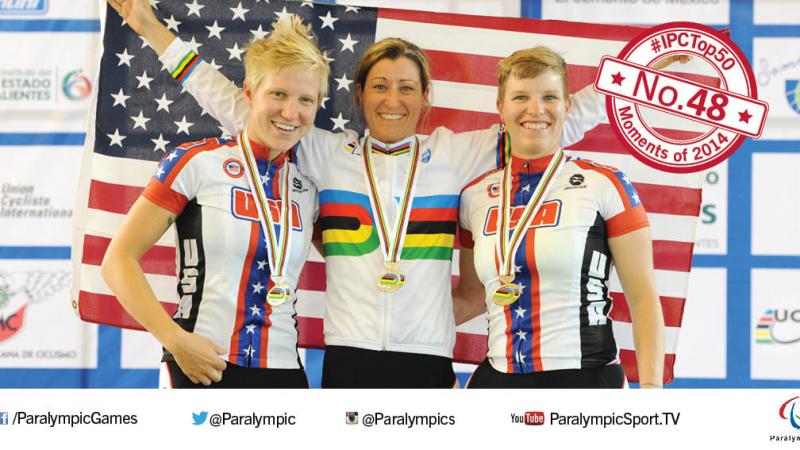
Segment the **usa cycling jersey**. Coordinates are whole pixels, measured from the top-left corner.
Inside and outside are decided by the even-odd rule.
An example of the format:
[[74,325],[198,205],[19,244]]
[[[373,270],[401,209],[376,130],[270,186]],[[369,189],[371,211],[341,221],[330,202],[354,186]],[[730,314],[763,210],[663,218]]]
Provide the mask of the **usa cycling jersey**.
[[[527,231],[514,259],[515,283],[523,287],[518,301],[507,306],[497,306],[491,296],[499,286],[496,252],[499,204],[503,171],[497,170],[478,178],[465,189],[461,196],[460,219],[461,226],[470,231],[474,242],[474,259],[477,273],[486,288],[488,315],[488,359],[496,370],[507,373],[528,373],[552,370],[600,367],[616,360],[617,350],[608,313],[611,307],[607,286],[613,263],[607,240],[647,226],[647,217],[632,183],[621,171],[590,161],[570,158],[552,182],[552,186]],[[512,157],[512,194],[511,223],[512,231],[553,155],[530,160]]]
[[[272,286],[266,244],[253,196],[247,183],[238,141],[213,138],[180,146],[165,156],[143,194],[145,198],[176,214],[178,292],[180,300],[174,319],[184,329],[207,337],[229,351],[221,357],[236,366],[266,368],[300,368],[294,305],[296,296],[281,305],[273,307],[266,303],[266,295]],[[266,147],[252,143],[258,169],[264,183],[273,217],[277,222],[282,200],[279,191],[281,171],[289,170],[291,197],[291,245],[286,266],[286,279],[293,294],[300,271],[307,257],[317,207],[315,186],[296,169],[287,151],[270,162]],[[165,360],[172,360],[172,356],[165,353]],[[281,225],[275,224],[277,234]]]

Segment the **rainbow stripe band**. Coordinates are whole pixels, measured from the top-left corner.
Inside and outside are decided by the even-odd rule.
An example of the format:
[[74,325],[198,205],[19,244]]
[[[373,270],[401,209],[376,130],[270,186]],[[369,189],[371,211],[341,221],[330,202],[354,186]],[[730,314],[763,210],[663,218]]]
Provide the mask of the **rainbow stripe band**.
[[515,284],[509,284],[500,287],[494,292],[493,296],[493,300],[497,305],[501,306],[505,306],[509,305],[513,303],[520,297],[521,293],[521,287]]
[[380,278],[379,283],[380,286],[388,287],[392,287],[396,286],[398,287],[403,285],[405,281],[405,276],[401,274],[387,273]]
[[393,148],[385,148],[373,142],[371,146],[372,151],[378,152],[384,154],[393,156],[397,156],[409,153],[411,149],[411,143],[409,142]]
[[280,304],[282,303],[291,296],[291,290],[283,287],[275,286],[268,292],[267,299],[271,305]]
[[198,65],[201,59],[194,51],[189,51],[171,73],[171,75],[181,86],[188,77]]

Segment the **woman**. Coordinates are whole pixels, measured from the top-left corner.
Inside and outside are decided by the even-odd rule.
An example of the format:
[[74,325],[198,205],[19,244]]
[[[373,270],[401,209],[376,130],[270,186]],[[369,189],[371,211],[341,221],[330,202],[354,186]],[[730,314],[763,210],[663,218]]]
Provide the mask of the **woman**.
[[595,162],[567,157],[561,149],[561,132],[571,107],[566,78],[566,64],[560,56],[543,46],[516,52],[499,63],[497,75],[499,90],[497,104],[506,132],[506,150],[510,157],[504,168],[489,173],[472,182],[461,195],[460,224],[474,235],[475,270],[487,290],[486,300],[462,307],[474,313],[462,316],[464,321],[488,308],[489,355],[472,376],[468,387],[525,388],[585,388],[622,387],[625,381],[608,316],[611,305],[607,286],[613,260],[630,306],[641,387],[661,387],[663,372],[663,342],[664,326],[654,280],[652,245],[647,217],[632,184],[619,170]]
[[[452,366],[455,327],[451,289],[451,260],[457,225],[459,194],[468,181],[498,166],[498,128],[457,135],[441,127],[426,139],[415,136],[420,117],[428,110],[431,79],[427,59],[419,47],[400,39],[385,39],[372,45],[361,57],[354,77],[358,91],[356,101],[361,106],[370,135],[360,138],[351,133],[336,134],[314,129],[303,138],[298,157],[298,167],[319,188],[320,220],[327,277],[327,297],[325,323],[326,352],[323,367],[322,387],[452,387],[456,381]],[[201,61],[187,77],[177,73],[185,89],[197,99],[200,105],[228,129],[240,129],[245,107],[233,84],[207,64]],[[129,0],[118,6],[129,25],[146,38],[170,70],[195,54],[156,19],[150,7],[137,0]],[[605,114],[601,99],[588,89],[578,94],[582,121],[569,126],[567,142],[579,141],[583,132],[597,124]],[[464,277],[455,295],[484,298],[479,282]],[[474,273],[470,251],[461,252],[461,270]]]
[[[248,111],[244,130],[233,140],[212,138],[183,145],[167,154],[111,243],[102,264],[103,276],[127,311],[163,345],[170,386],[180,388],[208,386],[226,388],[309,387],[297,353],[295,290],[299,273],[307,257],[317,206],[317,194],[313,184],[296,169],[292,150],[312,125],[318,107],[327,90],[328,63],[309,36],[310,28],[294,17],[276,22],[270,37],[251,43],[245,57],[245,80],[243,92]],[[140,260],[172,223],[176,223],[180,301],[173,321],[160,306],[144,276]],[[307,188],[297,190],[298,182]]]

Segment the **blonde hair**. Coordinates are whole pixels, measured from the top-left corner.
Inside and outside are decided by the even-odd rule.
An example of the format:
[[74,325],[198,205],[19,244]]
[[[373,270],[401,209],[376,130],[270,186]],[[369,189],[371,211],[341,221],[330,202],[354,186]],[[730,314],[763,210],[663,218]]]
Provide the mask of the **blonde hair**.
[[[416,45],[403,39],[397,38],[386,38],[372,44],[364,53],[359,60],[355,70],[354,79],[358,87],[359,94],[363,93],[369,71],[375,64],[384,59],[388,59],[395,61],[401,57],[405,57],[415,63],[418,69],[420,78],[423,96],[428,91],[431,81],[431,73],[429,63],[427,58],[423,51]],[[360,105],[361,95],[357,95],[355,99],[357,105]]]
[[251,90],[255,91],[268,72],[276,72],[282,69],[295,66],[305,71],[316,71],[319,78],[319,93],[317,101],[319,105],[327,93],[330,69],[328,60],[318,48],[310,26],[303,24],[302,20],[296,15],[291,15],[287,17],[273,22],[271,34],[263,39],[256,40],[247,45],[244,59],[245,75],[244,84]]
[[502,101],[505,93],[506,83],[512,76],[518,79],[527,79],[534,78],[547,71],[552,71],[561,77],[562,81],[564,98],[569,98],[566,64],[563,58],[552,50],[543,46],[538,46],[533,48],[519,50],[513,53],[499,62],[497,70],[498,100]]

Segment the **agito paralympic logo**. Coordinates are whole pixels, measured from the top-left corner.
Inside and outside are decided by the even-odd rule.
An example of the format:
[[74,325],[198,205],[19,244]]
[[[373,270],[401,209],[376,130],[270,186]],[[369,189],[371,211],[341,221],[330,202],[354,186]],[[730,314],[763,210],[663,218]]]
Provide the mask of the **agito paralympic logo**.
[[800,397],[796,396],[791,398],[781,405],[779,412],[780,417],[785,420],[789,420],[791,426],[795,429],[800,430],[800,410],[796,414],[795,409],[797,405],[799,410],[800,408],[798,399]]

